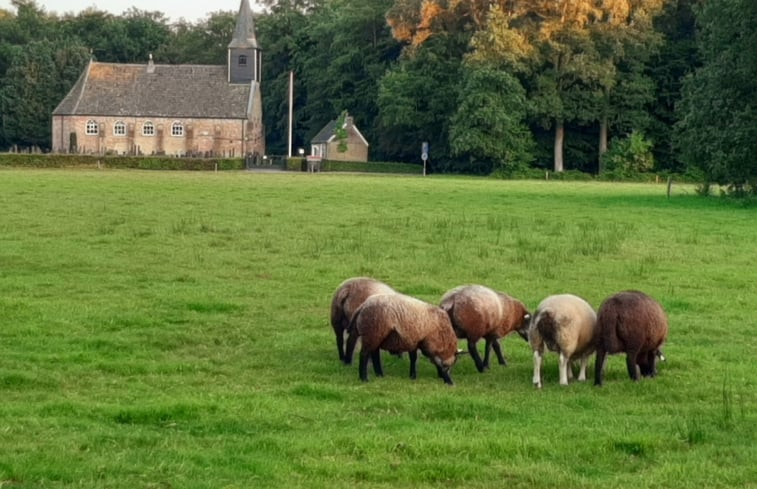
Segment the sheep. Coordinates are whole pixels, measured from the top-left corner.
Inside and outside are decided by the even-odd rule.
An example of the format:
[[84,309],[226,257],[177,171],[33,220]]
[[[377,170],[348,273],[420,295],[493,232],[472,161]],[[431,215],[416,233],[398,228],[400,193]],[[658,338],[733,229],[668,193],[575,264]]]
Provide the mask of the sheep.
[[396,292],[389,285],[374,279],[366,277],[356,277],[348,279],[341,283],[334,293],[331,304],[331,322],[336,338],[337,349],[340,361],[345,361],[344,345],[344,341],[349,323],[358,308],[370,295],[392,293]]
[[[500,346],[499,340],[515,330],[524,340],[528,341],[528,331],[530,315],[522,302],[505,294],[481,285],[464,285],[450,290],[443,295],[439,306],[448,313],[457,337],[467,339],[468,349],[480,373],[489,367],[490,350],[493,346],[500,365],[507,365]],[[484,360],[481,359],[475,344],[482,338],[486,340]]]
[[586,380],[586,370],[588,358],[595,349],[596,327],[596,314],[592,307],[582,298],[569,294],[547,296],[538,306],[531,321],[528,334],[534,357],[533,385],[538,388],[542,387],[541,369],[545,344],[548,349],[559,353],[559,373],[561,385],[568,385],[568,379],[573,377],[570,363],[578,359],[580,360],[579,382]]
[[449,373],[459,354],[457,338],[447,313],[439,307],[400,293],[376,295],[369,297],[358,309],[350,322],[345,361],[350,363],[358,336],[362,342],[359,367],[359,379],[367,381],[367,362],[371,358],[376,376],[383,376],[379,351],[383,349],[393,353],[408,352],[410,360],[410,378],[416,379],[416,371],[417,349],[421,351],[436,366],[438,375],[448,384],[454,384]]
[[643,292],[632,290],[620,292],[609,297],[601,304],[597,318],[598,328],[597,351],[595,365],[595,385],[601,387],[607,355],[626,352],[626,363],[629,376],[633,381],[638,381],[640,376],[653,377],[657,374],[656,365],[657,359],[664,360],[661,348],[667,337],[668,331],[668,321],[662,306],[655,300]]

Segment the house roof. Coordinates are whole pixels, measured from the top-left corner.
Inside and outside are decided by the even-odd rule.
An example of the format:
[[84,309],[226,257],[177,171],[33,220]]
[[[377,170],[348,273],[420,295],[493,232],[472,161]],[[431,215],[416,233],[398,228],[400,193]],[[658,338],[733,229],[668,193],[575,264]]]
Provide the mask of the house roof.
[[[311,144],[319,144],[332,142],[336,135],[337,120],[330,120],[311,140]],[[348,131],[358,136],[358,137],[366,146],[370,146],[368,142],[362,134],[354,124],[352,117],[348,116],[345,120],[344,126],[346,127]]]
[[324,126],[312,139],[311,142],[316,144],[321,143],[326,143],[330,141],[335,135],[336,124],[336,120],[332,120]]
[[248,0],[242,0],[241,2],[236,24],[231,43],[229,44],[228,48],[259,48],[256,40],[253,16]]
[[91,61],[72,89],[54,111],[52,115],[89,115],[112,116],[247,119],[250,105],[252,84],[231,84],[227,82],[227,66],[195,65],[165,65],[153,64],[151,59],[149,64],[126,64],[104,63]]

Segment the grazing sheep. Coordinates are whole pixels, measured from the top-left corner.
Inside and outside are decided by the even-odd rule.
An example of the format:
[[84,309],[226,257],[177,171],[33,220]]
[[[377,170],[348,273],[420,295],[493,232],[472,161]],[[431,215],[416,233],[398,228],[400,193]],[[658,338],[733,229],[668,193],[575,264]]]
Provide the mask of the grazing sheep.
[[667,337],[668,331],[668,321],[662,306],[654,299],[640,291],[622,291],[608,298],[601,304],[597,318],[598,328],[597,351],[595,367],[595,385],[602,385],[604,369],[607,355],[626,352],[626,361],[629,377],[637,382],[641,376],[652,377],[656,375],[656,359],[664,360],[661,348]]
[[[455,288],[445,293],[440,302],[440,307],[448,313],[457,337],[467,339],[468,349],[480,373],[489,367],[490,350],[493,346],[500,365],[507,365],[498,340],[515,331],[527,342],[530,315],[522,302],[505,294],[481,285],[468,285]],[[482,338],[486,340],[484,361],[482,361],[476,347],[476,342]]]
[[568,379],[573,377],[570,363],[577,359],[581,360],[578,380],[583,382],[586,378],[586,369],[589,355],[595,350],[596,326],[596,314],[590,305],[582,298],[569,294],[548,296],[538,306],[533,316],[529,330],[529,342],[534,352],[534,362],[533,383],[538,388],[542,387],[541,369],[545,344],[548,349],[559,353],[559,372],[561,385],[568,385]]
[[361,380],[367,381],[367,362],[371,358],[376,376],[383,376],[379,352],[381,348],[392,353],[408,352],[410,359],[410,377],[415,380],[417,353],[418,349],[436,365],[439,376],[448,384],[453,384],[449,373],[459,354],[457,339],[448,315],[441,308],[406,295],[394,293],[371,296],[363,303],[354,315],[349,327],[349,335],[344,359],[348,364],[351,360],[356,341],[360,337],[362,344],[360,355],[359,376]]
[[365,277],[358,277],[345,280],[335,291],[331,304],[331,323],[335,333],[338,353],[340,361],[345,361],[344,345],[344,341],[350,321],[358,307],[369,297],[373,295],[380,294],[395,293],[394,289],[384,283],[374,279]]

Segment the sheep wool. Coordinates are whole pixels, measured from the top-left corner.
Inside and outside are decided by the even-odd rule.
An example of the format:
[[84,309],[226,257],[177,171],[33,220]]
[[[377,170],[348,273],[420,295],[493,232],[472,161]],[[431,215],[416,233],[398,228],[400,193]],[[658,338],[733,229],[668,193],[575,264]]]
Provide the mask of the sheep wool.
[[458,352],[457,339],[448,316],[440,307],[403,294],[395,293],[370,296],[359,308],[349,326],[349,335],[345,357],[351,359],[358,336],[362,342],[360,356],[359,375],[361,380],[367,381],[367,362],[371,359],[377,376],[383,376],[379,353],[381,349],[394,353],[408,352],[410,359],[410,377],[414,379],[416,375],[416,362],[418,349],[436,366],[439,375],[446,383],[453,384],[449,371],[456,361]]
[[331,324],[335,334],[339,359],[345,362],[344,342],[349,324],[354,314],[362,303],[369,297],[373,295],[395,293],[394,289],[382,282],[368,277],[355,277],[346,280],[340,284],[334,293],[331,303]]
[[579,381],[585,381],[588,358],[595,349],[596,327],[597,316],[592,307],[582,298],[569,294],[547,296],[537,307],[529,328],[529,341],[534,353],[533,384],[538,388],[542,387],[541,367],[545,348],[559,353],[559,373],[561,385],[568,385],[569,378],[572,378],[571,361],[580,360]]
[[[528,341],[528,329],[530,321],[530,314],[522,302],[502,292],[496,291],[482,285],[463,285],[450,290],[443,295],[440,306],[449,316],[457,337],[466,339],[469,351],[480,373],[489,367],[490,350],[493,348],[500,365],[506,365],[506,360],[503,354],[499,340],[515,330],[524,340]],[[484,360],[481,359],[475,344],[482,338],[486,340]]]
[[652,377],[657,375],[656,362],[659,357],[663,361],[662,347],[668,336],[668,320],[663,308],[655,299],[640,291],[631,290],[620,292],[609,297],[601,305],[597,316],[598,328],[597,352],[595,364],[595,385],[602,385],[607,354],[625,353],[628,375],[634,381],[638,381],[641,376]]

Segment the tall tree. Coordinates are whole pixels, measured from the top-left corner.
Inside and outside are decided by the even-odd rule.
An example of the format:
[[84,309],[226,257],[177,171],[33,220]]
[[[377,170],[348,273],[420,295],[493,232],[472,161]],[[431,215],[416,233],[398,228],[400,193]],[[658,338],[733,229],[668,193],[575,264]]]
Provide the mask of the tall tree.
[[469,66],[464,73],[465,84],[462,88],[458,108],[451,121],[450,142],[453,155],[467,157],[466,170],[487,174],[495,170],[510,172],[527,166],[533,159],[534,142],[531,134],[524,122],[526,115],[526,94],[518,79],[506,72],[489,66]]
[[24,146],[37,146],[49,149],[51,133],[50,114],[74,83],[80,74],[89,57],[88,50],[75,40],[61,40],[56,42],[48,40],[42,40],[28,43],[24,49],[15,55],[6,74],[0,94],[0,113],[2,113],[2,130],[6,141]]
[[564,170],[563,150],[565,135],[565,124],[570,121],[587,122],[595,119],[596,109],[592,87],[602,84],[612,76],[613,66],[600,56],[588,29],[589,24],[601,18],[602,12],[591,0],[536,0],[532,2],[511,2],[504,8],[491,9],[485,29],[477,33],[473,40],[474,58],[491,61],[519,73],[529,94],[532,114],[543,127],[552,128],[554,133],[553,156],[554,170],[559,172]]
[[[309,49],[297,54],[302,72],[298,74],[304,81],[304,88],[307,94],[307,105],[299,114],[308,129],[307,139],[314,136],[323,126],[344,110],[348,111],[369,142],[377,140],[377,129],[374,123],[379,112],[377,101],[379,79],[399,55],[400,45],[391,36],[383,15],[391,4],[391,0],[379,0],[371,2],[360,0],[331,0],[310,16],[311,26],[308,30]],[[372,147],[372,157],[380,156],[376,149]]]
[[677,126],[677,141],[683,160],[702,169],[709,181],[731,186],[735,193],[742,194],[757,189],[757,167],[754,156],[757,152],[757,57],[754,50],[757,45],[757,3],[752,0],[710,0],[702,4],[697,17],[700,28],[698,43],[703,65],[685,80],[680,115],[681,119]]

